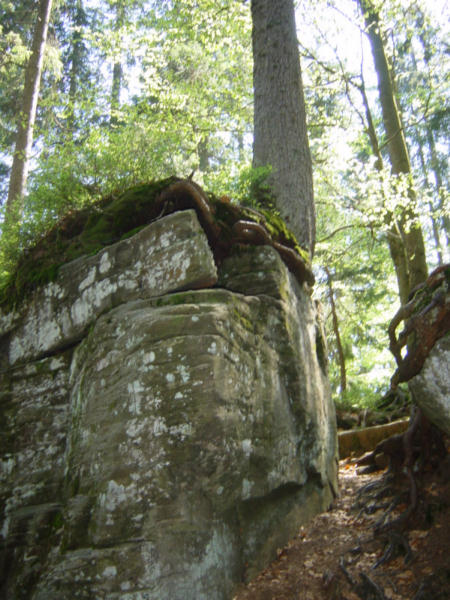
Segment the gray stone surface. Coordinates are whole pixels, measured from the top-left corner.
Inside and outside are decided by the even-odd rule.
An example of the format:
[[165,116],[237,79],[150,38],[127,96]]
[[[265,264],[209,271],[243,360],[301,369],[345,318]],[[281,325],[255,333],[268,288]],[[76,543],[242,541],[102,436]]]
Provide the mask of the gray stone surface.
[[[83,598],[134,600],[223,600],[231,598],[234,586],[266,565],[301,524],[328,507],[337,486],[336,429],[323,360],[323,342],[310,296],[299,286],[271,247],[250,248],[226,260],[220,270],[218,287],[212,288],[217,275],[207,243],[192,210],[160,220],[152,244],[162,248],[157,254],[142,242],[143,232],[94,256],[66,265],[59,280],[36,294],[9,322],[2,344],[6,351],[1,374],[0,464],[2,597],[14,599],[65,600]],[[61,314],[72,315],[78,299],[75,281],[84,300],[83,319],[63,330]],[[52,318],[63,334],[43,336]],[[59,304],[54,301],[56,288],[66,290]],[[175,254],[160,239],[171,239]]]
[[79,340],[90,325],[99,315],[117,305],[137,298],[161,295],[180,289],[206,287],[215,283],[217,275],[213,257],[206,238],[193,210],[175,213],[148,226],[131,238],[119,242],[104,249],[92,257],[83,257],[61,267],[57,281],[38,290],[34,297],[14,313],[4,314],[0,312],[0,337],[14,328],[14,333],[8,351],[10,364],[44,355]]
[[450,334],[448,334],[436,342],[425,362],[420,373],[411,379],[408,384],[413,394],[414,399],[424,413],[433,424],[448,435],[450,435]]

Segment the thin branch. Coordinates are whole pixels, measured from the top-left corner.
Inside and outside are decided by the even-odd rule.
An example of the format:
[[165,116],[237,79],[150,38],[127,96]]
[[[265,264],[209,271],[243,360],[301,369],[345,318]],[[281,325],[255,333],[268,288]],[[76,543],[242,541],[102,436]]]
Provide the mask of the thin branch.
[[316,241],[318,244],[322,243],[330,239],[336,235],[340,232],[347,229],[353,229],[351,228],[361,227],[361,225],[345,225],[338,228],[328,235],[321,239]]

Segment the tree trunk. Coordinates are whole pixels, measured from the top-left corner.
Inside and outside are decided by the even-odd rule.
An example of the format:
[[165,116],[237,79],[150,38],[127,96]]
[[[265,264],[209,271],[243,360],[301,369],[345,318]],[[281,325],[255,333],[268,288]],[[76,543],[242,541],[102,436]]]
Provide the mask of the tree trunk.
[[[407,300],[410,288],[408,269],[408,264],[401,227],[392,214],[386,215],[386,223],[388,226],[387,240],[392,261],[394,266],[401,303],[404,304]],[[363,80],[359,89],[361,93],[362,99],[367,121],[367,131],[374,156],[376,157],[375,167],[380,173],[383,167],[383,159],[381,153],[375,128],[373,121]]]
[[[440,193],[440,191],[443,186],[442,175],[437,154],[433,131],[426,119],[425,121],[425,126],[426,138],[429,151],[431,166],[434,176],[438,200],[438,208],[440,211],[443,207],[443,199]],[[450,242],[449,237],[450,233],[450,220],[448,216],[444,214],[441,221],[442,227],[442,232],[444,236],[446,248],[450,248]],[[419,36],[424,52],[424,61],[428,68],[429,65],[429,57],[432,50],[422,30]]]
[[[438,164],[432,132],[425,117],[424,128],[430,156],[430,166],[435,178],[435,188],[439,207],[439,191],[442,185],[442,181],[440,175],[439,170],[435,168]],[[439,228],[435,215],[435,211],[431,199],[428,203],[429,213],[429,217],[431,222],[434,242],[439,265],[443,264],[443,259]],[[426,185],[430,187],[429,174],[429,168],[425,159],[424,150],[424,142],[419,134],[418,141],[418,155],[423,175]],[[411,48],[410,52],[412,63],[414,70],[418,73],[418,67],[414,51]],[[425,62],[428,66],[427,49],[422,34],[420,38],[424,47]],[[443,224],[444,234],[447,233]],[[446,238],[447,242],[448,247],[448,238]]]
[[334,297],[334,292],[332,284],[332,278],[328,268],[325,266],[325,270],[327,278],[328,294],[330,303],[332,319],[333,331],[335,336],[338,361],[340,372],[340,396],[346,391],[347,383],[345,356],[340,335],[339,324]]
[[315,238],[315,219],[311,160],[308,142],[304,101],[293,0],[251,0],[252,21],[254,108],[254,128],[253,163],[255,167],[271,165],[272,169],[268,182],[274,195],[276,206],[301,245],[313,254]]
[[118,61],[113,64],[113,75],[111,97],[111,116],[110,121],[112,125],[116,125],[118,121],[117,114],[120,107],[120,96],[122,81],[123,72],[121,63]]
[[[363,12],[373,56],[378,83],[378,89],[383,118],[384,127],[387,140],[387,147],[393,174],[411,174],[410,161],[388,64],[380,31],[380,22],[378,13],[369,0],[357,0]],[[410,185],[408,193],[410,201],[409,206],[403,209],[402,214],[398,221],[400,234],[403,238],[406,253],[408,268],[409,291],[427,278],[427,269],[424,243],[421,229],[413,209],[416,198],[414,188]],[[408,297],[401,297],[402,303],[406,301]]]
[[18,128],[9,185],[7,202],[6,206],[8,213],[12,211],[13,206],[17,201],[20,211],[22,208],[22,201],[25,190],[28,172],[29,161],[33,140],[33,132],[37,108],[43,62],[52,2],[52,0],[41,0],[39,4],[37,21],[32,42],[32,52],[26,70],[21,111],[18,116]]
[[[444,188],[440,169],[433,132],[427,122],[425,126],[428,146],[431,159],[431,165],[434,176],[436,189],[438,198],[438,208],[439,210],[443,209],[443,199],[440,193],[441,189]],[[442,218],[442,229],[444,236],[446,247],[448,249],[450,245],[449,234],[450,236],[450,219],[445,213]]]
[[[117,56],[113,65],[113,73],[111,95],[110,122],[111,125],[117,125],[118,121],[118,112],[120,108],[120,96],[122,85],[123,73],[123,69],[121,61],[120,50],[121,43],[119,40],[118,45],[119,47]],[[124,24],[125,14],[125,9],[124,4],[119,0],[116,5],[116,25],[115,29],[120,35],[120,30]]]
[[74,10],[73,22],[74,26],[74,31],[72,37],[71,66],[69,84],[69,103],[70,103],[68,120],[67,121],[69,131],[73,136],[75,124],[75,104],[79,87],[79,83],[83,54],[83,45],[81,29],[86,23],[85,13],[83,7],[82,0],[77,0]]
[[208,143],[208,133],[205,136],[201,138],[197,146],[197,152],[199,160],[199,170],[203,173],[207,173],[210,169],[210,159],[211,157],[209,152]]
[[[434,242],[437,258],[437,264],[442,266],[443,262],[443,257],[441,247],[438,223],[436,221],[434,214],[434,208],[431,199],[428,203],[429,213],[429,217],[431,222]],[[430,186],[428,175],[427,167],[422,145],[419,141],[418,152],[419,158],[424,180],[427,186]]]

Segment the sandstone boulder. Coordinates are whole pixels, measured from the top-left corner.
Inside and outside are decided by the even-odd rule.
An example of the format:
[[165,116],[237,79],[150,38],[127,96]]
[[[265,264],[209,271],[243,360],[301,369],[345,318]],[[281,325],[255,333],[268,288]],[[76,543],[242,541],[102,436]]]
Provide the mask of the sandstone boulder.
[[448,435],[450,435],[450,334],[448,334],[436,342],[425,361],[420,373],[411,379],[408,384],[413,394],[414,399],[425,415],[431,422]]
[[47,600],[94,598],[133,600],[229,599],[235,585],[268,563],[301,523],[328,507],[337,488],[337,451],[335,417],[327,383],[323,336],[309,295],[290,273],[275,250],[269,246],[238,248],[217,270],[208,243],[193,211],[183,211],[159,220],[132,237],[64,266],[57,281],[39,290],[15,312],[1,315],[1,460],[0,464],[2,597]]

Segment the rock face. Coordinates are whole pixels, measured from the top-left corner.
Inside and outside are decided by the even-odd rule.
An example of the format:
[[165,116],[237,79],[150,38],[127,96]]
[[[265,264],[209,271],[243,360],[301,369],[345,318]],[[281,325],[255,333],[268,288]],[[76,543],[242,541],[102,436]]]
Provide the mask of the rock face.
[[438,340],[433,347],[424,364],[420,373],[411,379],[408,384],[413,394],[414,399],[428,419],[441,430],[450,436],[450,333]]
[[134,236],[62,267],[58,280],[40,289],[15,312],[0,314],[1,386],[1,461],[0,465],[2,598],[44,600],[94,599],[151,600],[229,600],[235,585],[267,564],[303,521],[326,509],[336,491],[337,463],[335,415],[327,387],[324,342],[311,299],[287,269],[274,249],[265,245],[238,250],[217,269],[206,238],[192,209],[157,220]]

